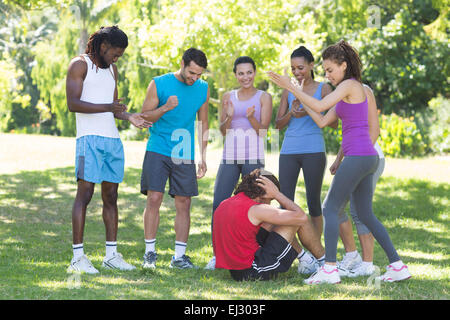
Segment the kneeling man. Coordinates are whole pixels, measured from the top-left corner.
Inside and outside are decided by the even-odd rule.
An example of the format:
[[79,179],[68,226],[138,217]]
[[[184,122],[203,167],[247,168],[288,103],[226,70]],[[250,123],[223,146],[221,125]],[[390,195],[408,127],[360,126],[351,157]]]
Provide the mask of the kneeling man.
[[[316,233],[304,211],[292,201],[280,192],[280,186],[276,177],[269,172],[262,169],[256,169],[242,179],[231,198],[224,200],[215,211],[213,226],[213,245],[216,258],[216,267],[230,270],[232,278],[238,281],[255,279],[266,280],[275,278],[279,273],[288,271],[300,250],[295,236],[298,234],[301,242],[315,257],[323,257],[324,250]],[[277,208],[269,204],[275,199],[284,209]]]

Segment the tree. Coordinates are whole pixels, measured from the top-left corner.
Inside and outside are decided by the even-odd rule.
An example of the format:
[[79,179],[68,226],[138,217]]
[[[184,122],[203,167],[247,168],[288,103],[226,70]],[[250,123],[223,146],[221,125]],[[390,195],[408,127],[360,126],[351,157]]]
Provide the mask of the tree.
[[359,49],[365,67],[364,78],[373,88],[379,101],[379,106],[383,112],[388,114],[393,112],[405,116],[413,115],[427,107],[429,100],[439,94],[447,95],[449,91],[447,83],[448,71],[448,57],[450,53],[448,47],[448,40],[440,41],[432,39],[425,33],[424,26],[415,20],[409,11],[402,9],[395,15],[394,19],[380,29],[367,29],[360,32],[354,43]]
[[32,76],[38,88],[39,88],[42,101],[50,106],[51,112],[55,115],[56,123],[56,129],[59,134],[66,136],[74,135],[76,130],[75,117],[73,113],[69,113],[67,108],[65,88],[65,83],[67,68],[71,59],[76,56],[84,52],[87,41],[88,30],[96,31],[101,25],[113,24],[119,20],[118,14],[115,10],[115,4],[119,1],[113,1],[101,2],[96,6],[96,1],[92,0],[76,0],[70,5],[62,3],[58,9],[60,19],[58,23],[58,29],[53,38],[38,43],[33,49],[36,59],[36,64],[33,69]]
[[15,90],[19,90],[17,94],[25,98],[19,104],[15,98],[9,106],[3,106],[3,109],[9,109],[10,116],[4,129],[8,131],[36,123],[39,118],[39,112],[35,107],[39,99],[39,91],[33,83],[31,76],[34,60],[32,49],[35,44],[49,36],[56,29],[55,20],[53,16],[37,10],[27,11],[22,8],[0,3],[0,19],[5,22],[0,30],[0,59],[13,65],[18,70],[14,74],[18,77],[10,80],[15,82]]

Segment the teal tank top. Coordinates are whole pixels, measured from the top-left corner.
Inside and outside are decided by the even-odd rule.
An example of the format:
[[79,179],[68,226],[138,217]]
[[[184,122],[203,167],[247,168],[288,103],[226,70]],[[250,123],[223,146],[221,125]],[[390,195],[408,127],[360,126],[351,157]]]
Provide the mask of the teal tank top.
[[[323,137],[322,131],[309,115],[299,118],[292,117],[288,125],[288,127],[285,133],[280,153],[283,154],[299,154],[310,153],[325,152],[325,143]],[[322,88],[324,83],[320,83],[313,97],[319,100],[322,100]],[[289,110],[291,109],[292,103],[295,99],[295,96],[291,93],[289,93],[288,98]]]
[[166,113],[157,121],[149,129],[150,136],[147,145],[147,150],[178,159],[194,160],[195,154],[195,124],[197,112],[205,102],[207,97],[208,85],[206,81],[199,79],[192,85],[190,86],[178,80],[173,73],[169,73],[154,78],[159,101],[158,108],[164,105],[170,96],[175,95],[178,99],[178,106]]

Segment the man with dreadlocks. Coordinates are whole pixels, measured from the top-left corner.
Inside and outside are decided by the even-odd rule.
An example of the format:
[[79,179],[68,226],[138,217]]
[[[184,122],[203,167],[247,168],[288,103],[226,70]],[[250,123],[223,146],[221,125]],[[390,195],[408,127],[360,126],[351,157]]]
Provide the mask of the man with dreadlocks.
[[[213,225],[213,245],[216,258],[216,268],[228,269],[233,279],[238,281],[255,279],[262,280],[274,279],[279,273],[288,271],[301,249],[295,240],[296,233],[305,247],[317,258],[324,256],[324,249],[314,228],[303,210],[291,200],[280,192],[280,185],[276,177],[271,173],[262,169],[256,169],[249,174],[243,177],[241,182],[236,188],[234,196],[223,201],[215,211]],[[269,204],[275,199],[284,209],[277,208]]]
[[148,128],[152,123],[143,119],[140,114],[126,113],[127,108],[118,97],[117,85],[118,71],[115,64],[123,54],[128,45],[128,39],[125,33],[116,26],[103,27],[90,36],[85,53],[73,59],[69,65],[66,82],[67,105],[70,111],[76,113],[76,166],[77,192],[72,211],[73,247],[73,258],[67,271],[85,272],[93,274],[98,272],[84,253],[83,244],[83,238],[86,210],[94,191],[95,183],[100,183],[103,203],[103,216],[106,232],[106,254],[102,266],[109,269],[131,270],[135,267],[125,262],[121,254],[117,252],[117,242],[118,216],[117,200],[118,184],[123,181],[124,171],[124,155],[122,143],[115,122],[115,118],[128,121],[138,128]]

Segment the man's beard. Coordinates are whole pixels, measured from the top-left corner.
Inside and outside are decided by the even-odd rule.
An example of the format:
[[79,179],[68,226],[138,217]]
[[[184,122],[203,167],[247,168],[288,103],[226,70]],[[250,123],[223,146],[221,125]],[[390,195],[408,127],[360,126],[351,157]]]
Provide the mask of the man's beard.
[[105,69],[109,67],[109,65],[105,60],[103,56],[99,55],[98,58],[99,67]]
[[187,84],[187,79],[184,74],[184,70],[183,69],[180,73],[180,76],[185,84]]

